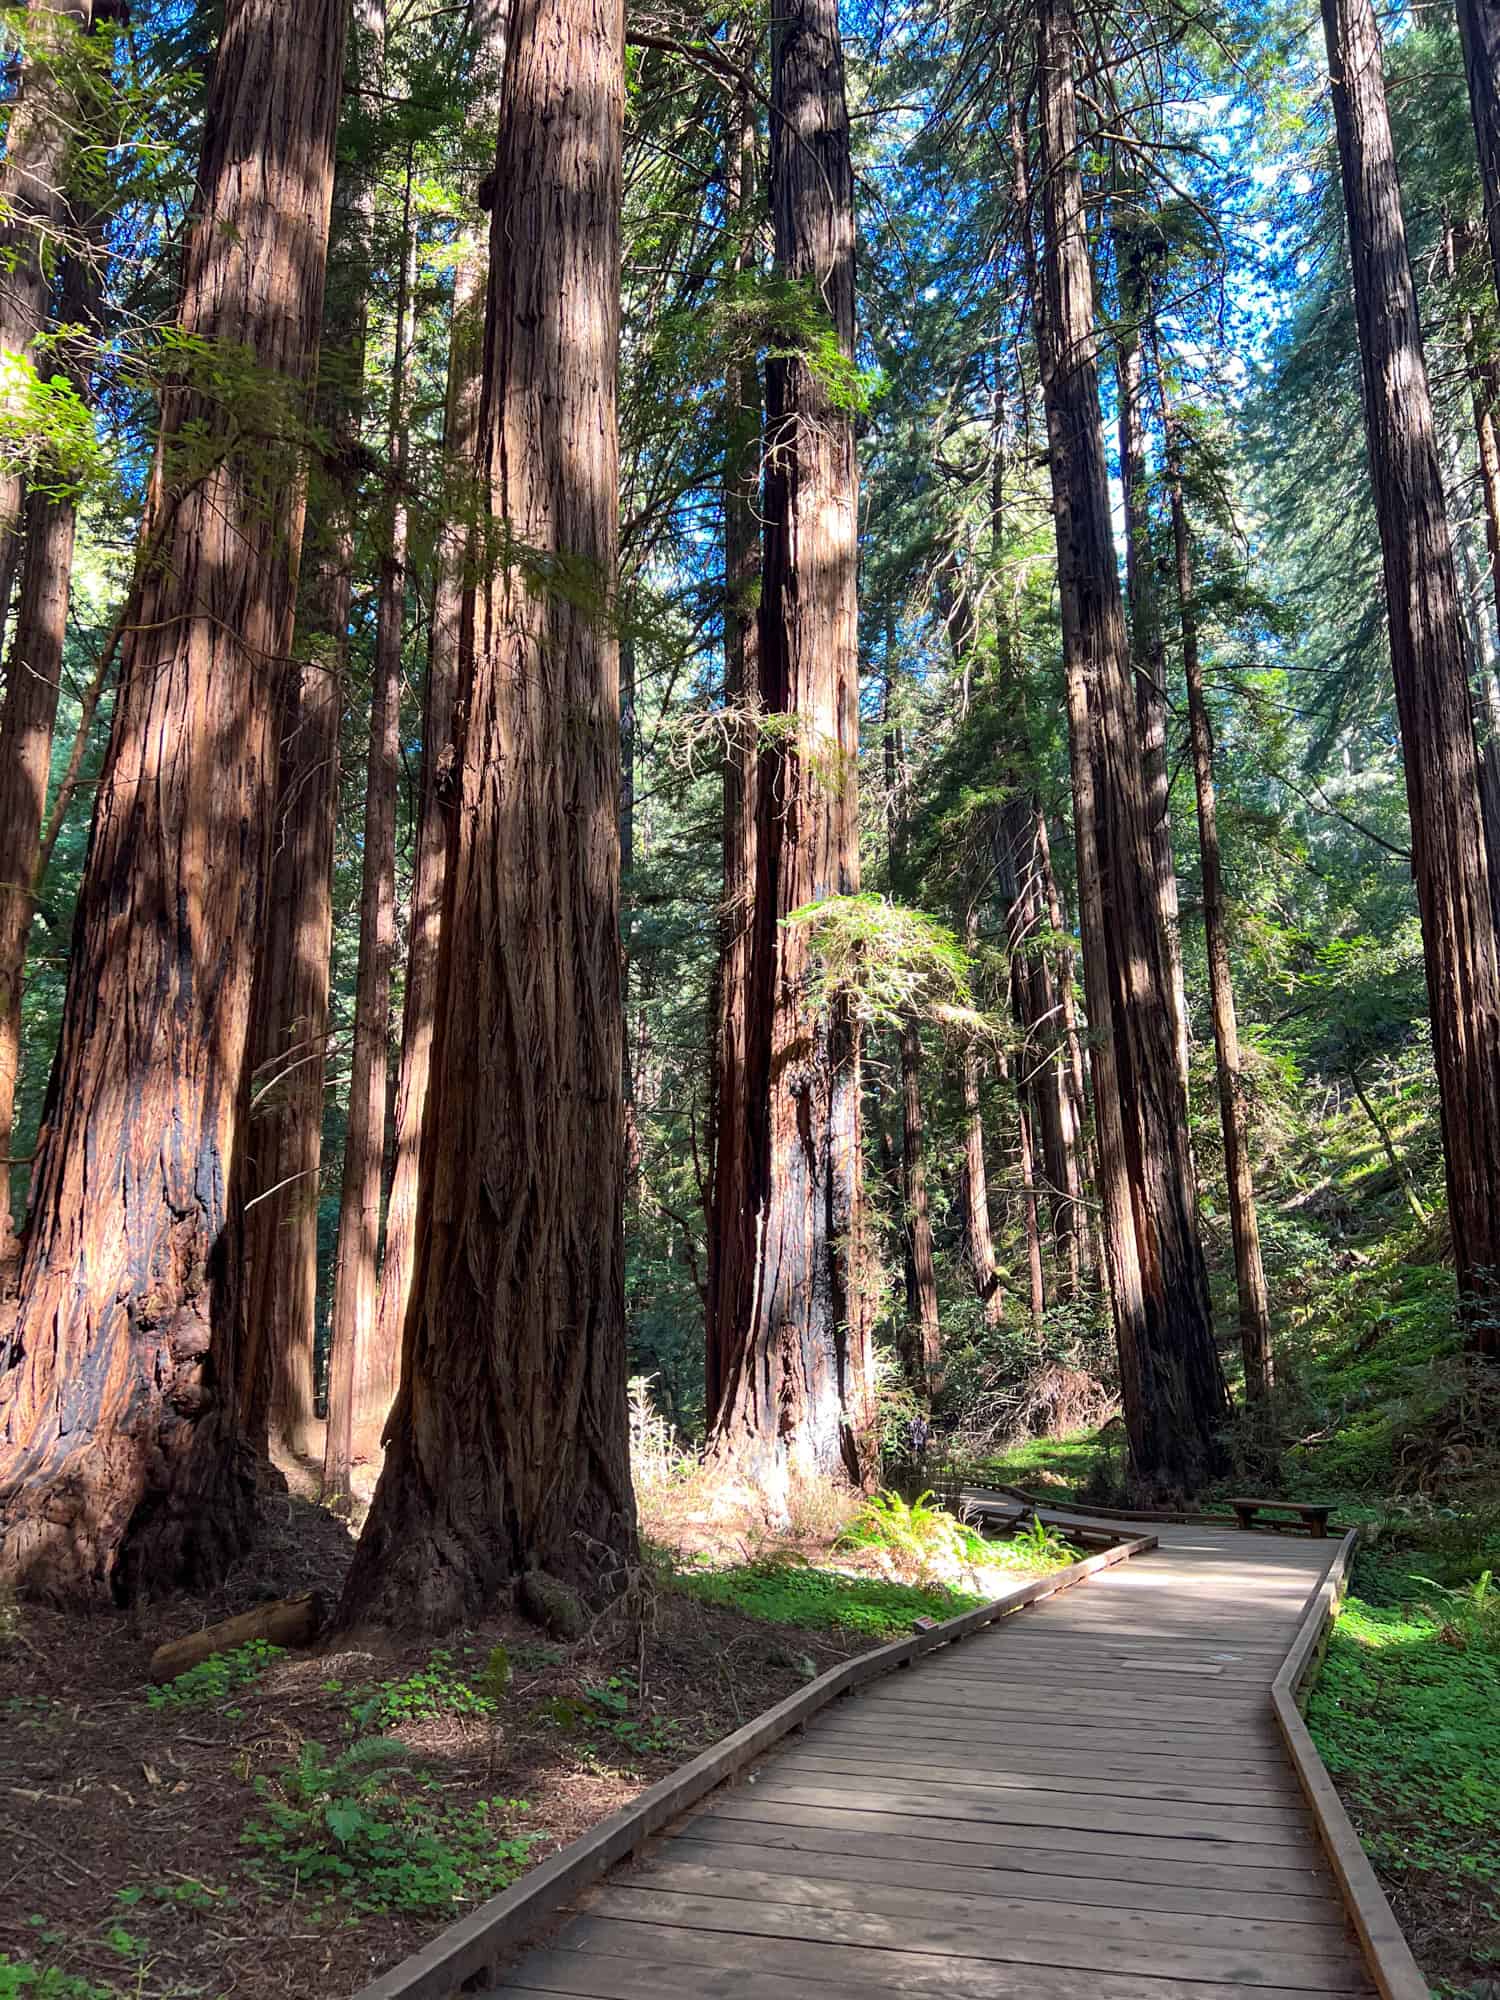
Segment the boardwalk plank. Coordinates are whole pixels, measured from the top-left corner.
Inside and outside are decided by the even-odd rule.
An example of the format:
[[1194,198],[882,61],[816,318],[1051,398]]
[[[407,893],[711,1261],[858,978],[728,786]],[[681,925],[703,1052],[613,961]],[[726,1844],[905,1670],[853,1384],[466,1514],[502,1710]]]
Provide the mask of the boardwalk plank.
[[1356,1968],[1311,1951],[1271,1950],[1237,1941],[1190,1946],[1139,1931],[1134,1912],[1119,1912],[1112,1934],[1104,1938],[1075,1925],[1057,1924],[1040,1932],[976,1924],[955,1898],[932,1897],[923,1916],[893,1917],[867,1910],[839,1910],[794,1903],[760,1903],[714,1896],[607,1885],[588,1897],[588,1914],[647,1926],[706,1931],[720,1937],[812,1945],[821,1955],[843,1946],[864,1953],[953,1957],[978,1963],[1090,1971],[1133,1972],[1247,1985],[1282,1985],[1329,1993],[1359,1992],[1366,1982]]
[[1270,1712],[1270,1684],[1337,1547],[1185,1525],[1161,1530],[1161,1548],[954,1644],[840,1702],[589,1893],[550,1945],[527,1954],[494,1993],[508,2000],[877,2000],[895,1994],[962,2000],[1373,2000],[1373,1990]]

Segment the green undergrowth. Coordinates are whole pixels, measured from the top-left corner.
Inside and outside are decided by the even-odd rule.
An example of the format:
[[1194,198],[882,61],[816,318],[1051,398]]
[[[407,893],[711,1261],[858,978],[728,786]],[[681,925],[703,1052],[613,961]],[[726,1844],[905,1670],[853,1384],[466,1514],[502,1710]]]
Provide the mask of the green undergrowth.
[[339,1903],[354,1911],[439,1915],[504,1889],[527,1866],[536,1837],[521,1824],[530,1808],[524,1801],[498,1798],[469,1803],[449,1803],[440,1773],[413,1763],[404,1744],[372,1736],[332,1755],[318,1742],[305,1742],[295,1760],[254,1785],[262,1809],[240,1832],[252,1877],[271,1894],[297,1893],[312,1902]]
[[118,1990],[70,1973],[56,1966],[42,1966],[31,1960],[16,1960],[0,1954],[0,2000],[117,2000]]
[[673,1587],[703,1603],[726,1607],[756,1618],[801,1629],[840,1631],[871,1640],[884,1640],[910,1633],[915,1618],[949,1618],[984,1601],[982,1594],[937,1584],[918,1586],[821,1570],[784,1557],[724,1569],[682,1572],[674,1580]]
[[147,1689],[146,1700],[152,1708],[175,1709],[211,1706],[252,1683],[269,1667],[284,1656],[284,1649],[262,1640],[253,1640],[233,1650],[215,1653],[166,1684]]
[[1358,1563],[1353,1594],[1342,1608],[1308,1712],[1309,1727],[1352,1813],[1369,1854],[1395,1898],[1405,1928],[1437,1991],[1454,1997],[1484,1990],[1500,1972],[1500,1598],[1491,1569],[1471,1574],[1482,1553],[1471,1541],[1466,1557],[1456,1537],[1434,1550],[1378,1549]]

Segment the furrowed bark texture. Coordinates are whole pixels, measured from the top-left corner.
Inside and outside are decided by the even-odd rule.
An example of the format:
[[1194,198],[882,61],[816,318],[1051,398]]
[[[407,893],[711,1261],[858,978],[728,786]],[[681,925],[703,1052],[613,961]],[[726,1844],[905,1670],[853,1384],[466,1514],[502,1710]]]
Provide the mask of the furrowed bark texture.
[[1116,231],[1115,242],[1123,321],[1117,338],[1116,365],[1121,480],[1125,507],[1125,547],[1130,649],[1155,888],[1167,976],[1164,997],[1171,1016],[1177,1063],[1185,1098],[1189,1087],[1190,1052],[1189,1027],[1180,938],[1179,899],[1172,842],[1167,741],[1166,652],[1150,543],[1149,474],[1143,401],[1144,389],[1139,317],[1145,307],[1144,286],[1128,231]]
[[407,551],[405,374],[409,355],[409,315],[416,270],[409,155],[386,438],[389,491],[382,515],[361,883],[360,932],[349,1108],[342,1172],[339,1234],[335,1267],[322,1492],[342,1505],[349,1497],[353,1462],[374,1456],[399,1373],[399,1346],[383,1352],[376,1348],[377,1271],[389,1082],[390,989],[395,960],[396,816],[401,764],[400,727],[401,664]]
[[920,1031],[916,1018],[907,1018],[901,1035],[903,1209],[907,1248],[906,1370],[911,1388],[919,1395],[930,1399],[942,1393],[943,1367],[936,1277],[925,1168],[925,1131],[921,1084],[923,1055]]
[[1123,1400],[1136,1481],[1147,1494],[1192,1493],[1222,1462],[1216,1433],[1228,1403],[1212,1330],[1206,1271],[1198,1239],[1184,1096],[1170,1018],[1161,1001],[1169,977],[1160,926],[1131,670],[1112,536],[1098,384],[1093,292],[1084,224],[1072,66],[1074,22],[1068,0],[1041,0],[1039,50],[1045,278],[1040,331],[1056,524],[1084,950],[1106,1254],[1120,1356]]
[[[753,1311],[756,1254],[756,1164],[751,1151],[756,1122],[748,1097],[752,926],[756,860],[756,791],[760,681],[758,609],[762,558],[759,513],[763,417],[759,369],[752,354],[730,376],[726,395],[723,497],[725,585],[725,704],[727,719],[723,808],[723,878],[715,1004],[713,1185],[708,1243],[708,1301],[706,1319],[706,1409],[710,1427],[718,1414],[730,1357]],[[753,268],[753,221],[757,208],[755,122],[749,94],[732,96],[726,146],[728,208],[737,228],[733,266],[739,275]]]
[[[250,1454],[241,1450],[234,1394],[235,1152],[244,1130],[251,989],[274,801],[277,693],[292,637],[303,502],[303,454],[297,437],[238,450],[219,405],[187,381],[165,391],[144,536],[165,525],[128,640],[79,901],[65,1006],[0,1388],[0,1512],[6,1576],[61,1598],[100,1598],[210,1577],[243,1541],[254,1501]],[[231,0],[208,99],[197,215],[186,248],[179,323],[187,334],[252,350],[301,414],[317,358],[341,69],[342,10],[331,1]]]
[[492,226],[480,438],[492,546],[479,564],[467,690],[458,743],[458,801],[445,895],[432,1078],[422,1143],[417,1252],[399,1395],[388,1426],[384,1469],[345,1591],[340,1620],[436,1631],[477,1617],[509,1579],[538,1567],[604,1583],[634,1556],[634,1511],[628,1474],[622,1223],[622,1028],[619,984],[618,649],[613,620],[617,550],[616,381],[624,54],[619,0],[518,0],[505,73]]
[[[76,506],[71,494],[50,495],[39,486],[26,496],[24,546],[15,630],[0,713],[0,1149],[5,1197],[0,1203],[0,1270],[10,1272],[18,1251],[9,1196],[16,1099],[22,1055],[22,1001],[28,944],[42,876],[40,846],[60,689],[76,533]],[[58,315],[62,325],[92,327],[97,323],[100,304],[99,265],[83,246],[65,259]],[[75,353],[57,356],[53,372],[64,373],[81,399],[88,395],[88,355]]]
[[1492,0],[1455,0],[1483,190],[1486,232],[1497,299],[1500,304],[1500,10]]
[[[441,919],[454,787],[453,733],[459,685],[463,613],[474,525],[488,248],[486,232],[477,228],[467,235],[455,273],[445,402],[444,457],[449,496],[439,528],[423,722],[422,790],[410,907],[401,1051],[394,1113],[395,1139],[374,1339],[376,1351],[399,1356],[414,1267],[421,1135],[430,1085]],[[486,137],[496,129],[510,0],[477,0],[471,37],[478,75],[470,129]]]
[[1168,414],[1169,483],[1183,662],[1194,765],[1204,919],[1226,1179],[1240,1318],[1240,1336],[1246,1393],[1253,1400],[1266,1398],[1273,1385],[1273,1359],[1269,1297],[1261,1252],[1228,934],[1226,901],[1218,829],[1212,729],[1205,694],[1199,644],[1190,529],[1181,480],[1182,431]]
[[[798,907],[858,889],[857,481],[852,418],[807,359],[777,360],[769,367],[764,559],[760,638],[763,705],[795,726],[775,733],[759,758],[747,1104],[755,1218],[753,1275],[734,1289],[742,1312],[725,1352],[716,1449],[762,1492],[772,1513],[784,1513],[790,1475],[866,1477],[872,1417],[868,1312],[860,1277],[860,1049],[857,1025],[848,1006],[817,1007],[807,930],[781,922]],[[777,268],[820,298],[845,357],[854,347],[854,206],[843,59],[835,0],[793,0],[775,23],[772,59],[771,184]]]
[[[246,1149],[245,1304],[240,1352],[242,1413],[253,1443],[304,1462],[322,1456],[327,1437],[315,1414],[319,1204],[330,1013],[333,880],[340,784],[340,744],[353,590],[369,299],[372,283],[375,188],[366,166],[346,154],[336,172],[318,399],[319,420],[329,439],[306,524],[296,660],[287,668],[270,885],[252,1024],[255,1097]],[[345,77],[349,90],[378,95],[385,69],[384,0],[358,0],[351,13]]]
[[[68,180],[79,124],[82,55],[77,38],[91,28],[95,12],[93,0],[27,0],[20,82],[7,126],[4,160],[0,165],[0,368],[9,382],[18,362],[29,361],[36,338],[44,327],[69,218]],[[22,472],[18,464],[0,462],[0,623],[8,606],[16,565],[23,496]],[[19,385],[3,393],[17,398],[17,416],[25,409]]]
[[[1430,391],[1401,207],[1400,187],[1384,89],[1380,38],[1370,0],[1326,0],[1323,7],[1362,356],[1366,435],[1383,557],[1391,655],[1403,749],[1443,1132],[1454,1261],[1461,1296],[1493,1292],[1500,1281],[1500,965],[1484,836],[1457,576],[1443,498]],[[1480,1351],[1500,1352],[1500,1318],[1478,1314],[1473,1338]]]
[[[966,1039],[961,1058],[961,1093],[964,1117],[963,1214],[965,1254],[973,1284],[987,1324],[996,1325],[1002,1317],[1004,1301],[995,1259],[989,1200],[981,1095],[981,1054],[976,1039]],[[978,911],[972,905],[966,916],[965,935],[967,950],[973,956],[978,936]]]

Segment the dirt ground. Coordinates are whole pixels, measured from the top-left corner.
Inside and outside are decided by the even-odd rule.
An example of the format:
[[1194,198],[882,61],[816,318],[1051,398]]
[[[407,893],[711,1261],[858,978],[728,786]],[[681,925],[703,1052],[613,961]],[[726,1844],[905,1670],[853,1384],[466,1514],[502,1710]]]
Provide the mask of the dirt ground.
[[[428,1644],[382,1651],[287,1653],[249,1682],[183,1702],[153,1704],[146,1673],[153,1647],[273,1597],[313,1588],[333,1602],[353,1544],[340,1523],[302,1499],[275,1500],[257,1553],[211,1599],[175,1598],[139,1614],[79,1616],[26,1606],[7,1614],[0,1652],[0,2000],[304,2000],[340,2000],[425,1940],[464,1905],[461,1895],[417,1908],[367,1908],[370,1870],[350,1860],[347,1881],[325,1871],[365,1851],[357,1816],[437,1808],[451,1816],[437,1836],[471,1856],[489,1837],[530,1840],[516,1866],[533,1865],[675,1766],[861,1645],[855,1636],[786,1631],[644,1585],[628,1616],[565,1646],[509,1613],[451,1639],[437,1656]],[[445,1893],[403,1860],[394,1877],[397,1901]],[[28,1983],[18,1965],[44,1970]]]

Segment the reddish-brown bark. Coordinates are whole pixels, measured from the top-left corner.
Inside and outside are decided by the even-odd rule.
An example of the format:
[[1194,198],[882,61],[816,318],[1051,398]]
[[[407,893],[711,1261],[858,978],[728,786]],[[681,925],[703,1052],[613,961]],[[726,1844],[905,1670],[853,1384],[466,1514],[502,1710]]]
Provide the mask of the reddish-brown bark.
[[1098,386],[1093,288],[1084,223],[1073,72],[1074,20],[1069,0],[1041,0],[1038,62],[1044,265],[1039,334],[1056,526],[1079,877],[1105,1244],[1120,1358],[1123,1403],[1136,1481],[1150,1494],[1191,1493],[1221,1463],[1217,1432],[1228,1405],[1213,1335],[1205,1264],[1198,1238],[1184,1096],[1170,1017],[1160,1000],[1168,982],[1127,638],[1113,542]]
[[389,1074],[390,989],[395,960],[396,817],[401,764],[400,733],[401,658],[406,580],[406,372],[416,248],[412,222],[412,166],[408,158],[386,438],[388,495],[379,520],[381,533],[362,858],[360,921],[349,1104],[342,1168],[339,1232],[335,1261],[322,1489],[325,1500],[347,1503],[354,1459],[373,1456],[397,1385],[399,1345],[377,1352],[375,1340],[378,1259]]
[[[43,871],[40,846],[59,699],[76,533],[76,505],[70,492],[53,495],[39,485],[26,495],[19,601],[0,717],[0,1177],[0,1271],[10,1271],[18,1251],[9,1196],[16,1097],[20,1071],[23,985],[29,938]],[[97,243],[80,247],[65,260],[58,308],[60,325],[89,328],[96,324],[101,303]],[[88,394],[88,355],[71,350],[56,356],[52,372],[64,374],[80,398]]]
[[[796,355],[769,365],[760,652],[762,703],[771,716],[795,718],[795,731],[776,730],[762,751],[757,778],[757,841],[746,1098],[755,1267],[732,1286],[742,1314],[723,1346],[724,1381],[715,1434],[717,1451],[762,1492],[772,1513],[784,1511],[789,1475],[866,1477],[873,1412],[867,1303],[861,1281],[860,1045],[857,1024],[848,1005],[817,1006],[807,931],[784,921],[795,909],[858,889],[857,479],[852,414],[808,358]],[[842,52],[836,0],[792,0],[777,20],[772,59],[771,186],[777,268],[822,301],[843,356],[854,351],[854,197]]]
[[[1265,1399],[1274,1384],[1270,1305],[1261,1251],[1228,934],[1227,912],[1218,828],[1212,728],[1207,707],[1199,645],[1191,537],[1181,477],[1183,434],[1168,405],[1167,424],[1168,471],[1183,665],[1187,696],[1196,792],[1203,909],[1226,1177],[1240,1319],[1240,1337],[1246,1392],[1251,1400]],[[1169,394],[1162,379],[1163,402]]]
[[[86,94],[78,36],[91,30],[96,11],[94,0],[27,0],[19,84],[9,117],[0,172],[0,366],[8,385],[19,361],[28,361],[46,320],[56,268],[68,233],[70,165],[79,134],[81,98]],[[16,567],[24,484],[17,464],[0,462],[0,625],[4,620]]]
[[[714,991],[713,1119],[713,1179],[709,1210],[705,1388],[707,1420],[713,1425],[735,1341],[752,1314],[756,1219],[750,1139],[754,1118],[747,1096],[752,903],[756,873],[756,787],[760,693],[758,615],[761,564],[760,509],[762,399],[758,366],[752,353],[731,371],[726,385],[723,496],[726,744],[723,785],[723,870],[719,948]],[[754,108],[747,91],[731,96],[726,137],[727,206],[734,230],[732,268],[738,278],[753,267],[757,186]]]
[[925,1167],[925,1128],[921,1084],[923,1050],[919,1025],[913,1016],[904,1023],[901,1039],[902,1121],[902,1184],[906,1258],[906,1324],[905,1357],[908,1380],[916,1394],[934,1399],[943,1388],[943,1362],[936,1276]]
[[[989,1200],[984,1128],[981,1100],[981,1055],[976,1038],[966,1038],[961,1055],[961,1091],[964,1119],[964,1157],[962,1187],[962,1206],[966,1262],[987,1324],[996,1325],[1003,1315],[1004,1300],[995,1258]],[[978,909],[971,906],[965,918],[965,943],[972,958],[978,936]]]
[[[248,1436],[262,1453],[273,1448],[304,1462],[322,1457],[325,1436],[315,1417],[319,1202],[330,1011],[333,878],[340,782],[340,744],[352,599],[374,205],[374,185],[364,167],[346,154],[336,175],[317,412],[328,439],[307,521],[296,659],[287,666],[270,878],[257,972],[252,1028],[253,1110],[242,1156],[245,1186],[243,1319],[239,1347],[241,1409]],[[378,92],[384,67],[384,0],[359,0],[351,16],[346,72],[351,90]]]
[[[217,401],[189,379],[166,388],[144,535],[160,534],[163,558],[146,576],[129,636],[78,906],[61,1038],[47,1104],[0,1393],[0,1512],[6,1575],[27,1587],[76,1600],[128,1593],[212,1574],[244,1538],[253,1502],[252,1455],[242,1452],[234,1403],[235,1153],[243,1132],[252,976],[274,802],[277,690],[292,638],[303,494],[302,440],[255,440],[253,469]],[[305,400],[317,358],[341,69],[342,8],[314,0],[291,12],[273,0],[230,0],[212,72],[195,221],[186,246],[179,324],[187,335],[247,348],[283,382],[292,409]]]
[[504,77],[486,319],[480,459],[491,541],[479,563],[458,759],[458,798],[445,892],[432,1075],[422,1143],[417,1251],[399,1389],[379,1485],[346,1588],[340,1619],[437,1630],[479,1615],[507,1580],[537,1566],[606,1582],[634,1555],[634,1511],[628,1474],[622,1219],[622,1028],[619,981],[618,650],[614,619],[618,527],[616,414],[624,26],[619,0],[518,0]]
[[[1403,750],[1444,1143],[1453,1252],[1461,1295],[1492,1294],[1500,1282],[1500,962],[1479,791],[1460,600],[1442,489],[1431,399],[1383,80],[1381,43],[1371,0],[1325,0],[1323,5],[1363,370],[1365,427],[1383,559],[1390,645]],[[1475,1344],[1484,1352],[1500,1351],[1500,1319],[1488,1311],[1475,1317]]]
[[1481,175],[1486,231],[1497,301],[1500,305],[1500,12],[1492,0],[1455,0]]
[[1140,319],[1145,307],[1145,281],[1139,265],[1139,249],[1128,229],[1113,232],[1122,312],[1115,347],[1121,481],[1124,503],[1128,623],[1154,879],[1167,976],[1164,996],[1171,1015],[1177,1061],[1185,1098],[1188,1090],[1190,1054],[1189,1026],[1180,937],[1179,900],[1172,841],[1167,740],[1166,653],[1152,551]]

